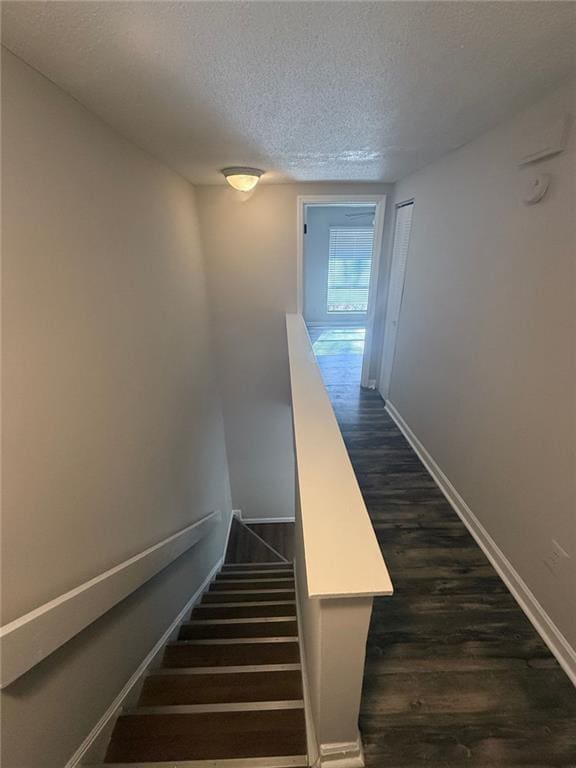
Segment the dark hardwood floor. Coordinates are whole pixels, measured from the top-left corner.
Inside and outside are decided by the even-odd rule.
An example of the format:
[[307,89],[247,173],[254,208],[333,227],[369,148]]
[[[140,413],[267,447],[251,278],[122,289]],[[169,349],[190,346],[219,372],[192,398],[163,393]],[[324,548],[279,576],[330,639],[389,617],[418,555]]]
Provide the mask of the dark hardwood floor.
[[[329,353],[322,346],[317,357],[363,494],[396,590],[393,598],[376,599],[369,635],[360,722],[368,768],[543,768],[576,768],[576,691],[385,410],[378,392],[360,390],[361,353],[340,353],[334,345]],[[319,329],[310,329],[312,341],[318,340]]]

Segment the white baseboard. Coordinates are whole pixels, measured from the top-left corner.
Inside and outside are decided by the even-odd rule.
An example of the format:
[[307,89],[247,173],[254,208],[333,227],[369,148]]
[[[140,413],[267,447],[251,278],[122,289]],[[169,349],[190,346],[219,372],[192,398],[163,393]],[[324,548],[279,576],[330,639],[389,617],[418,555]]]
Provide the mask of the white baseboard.
[[121,711],[139,684],[143,683],[144,677],[156,658],[162,651],[164,646],[186,618],[193,606],[200,598],[212,579],[222,566],[225,557],[221,557],[217,562],[205,579],[137,668],[101,718],[66,764],[64,768],[79,768],[89,760],[91,764],[100,763],[103,759],[108,739],[103,737],[110,736],[115,722]]
[[257,518],[241,517],[242,522],[249,525],[252,524],[260,524],[283,523],[294,523],[295,521],[294,517],[267,517]]
[[240,516],[236,515],[237,510],[232,510],[228,521],[226,534],[224,543],[222,559],[222,565],[225,561],[231,532],[233,519]]
[[500,576],[534,627],[573,683],[576,687],[576,652],[553,622],[522,578],[455,488],[436,462],[405,421],[392,403],[388,400],[385,407],[388,412],[421,460],[448,501],[464,523],[480,547]]
[[312,706],[306,652],[303,641],[302,620],[300,602],[298,597],[301,592],[299,581],[298,561],[296,559],[294,566],[297,589],[296,609],[297,615],[299,646],[301,667],[307,743],[308,763],[313,768],[364,768],[365,763],[362,742],[359,732],[356,742],[327,744],[319,744],[316,731]]
[[322,744],[320,747],[320,754],[318,766],[329,768],[364,768],[365,762],[362,741],[359,733],[355,742]]
[[298,631],[298,637],[301,668],[306,730],[307,748],[308,759],[309,765],[315,768],[320,765],[320,750],[317,738],[312,707],[309,679],[306,654],[303,640],[304,636],[302,625],[302,619],[299,596],[301,593],[301,586],[299,580],[299,572],[297,559],[295,559],[294,566],[294,570],[296,585],[296,607]]

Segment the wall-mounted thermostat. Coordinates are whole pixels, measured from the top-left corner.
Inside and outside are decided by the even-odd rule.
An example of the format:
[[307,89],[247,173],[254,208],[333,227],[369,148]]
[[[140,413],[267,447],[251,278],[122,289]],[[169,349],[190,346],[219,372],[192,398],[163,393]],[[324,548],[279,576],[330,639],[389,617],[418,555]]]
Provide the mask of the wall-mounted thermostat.
[[536,204],[541,201],[548,190],[551,178],[549,174],[542,173],[531,177],[527,182],[523,196],[523,202],[528,205]]

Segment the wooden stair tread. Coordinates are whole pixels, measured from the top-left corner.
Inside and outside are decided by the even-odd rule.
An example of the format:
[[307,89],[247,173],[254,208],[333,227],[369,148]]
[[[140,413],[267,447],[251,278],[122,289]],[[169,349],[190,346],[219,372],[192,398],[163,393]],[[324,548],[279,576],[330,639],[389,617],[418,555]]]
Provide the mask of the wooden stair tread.
[[221,624],[198,624],[190,623],[182,625],[179,632],[179,639],[183,640],[190,639],[233,638],[264,637],[272,637],[298,635],[298,629],[296,619],[270,622]]
[[286,590],[294,588],[294,579],[290,577],[279,579],[273,579],[264,577],[261,579],[253,579],[249,580],[245,579],[231,580],[233,579],[217,579],[210,584],[210,591],[221,590],[230,590],[234,591],[243,590],[259,590],[282,589]]
[[206,592],[202,598],[202,603],[214,603],[253,602],[276,601],[295,600],[295,590],[285,590],[251,591],[246,590],[244,595],[241,593],[245,590],[223,590]]
[[273,569],[272,568],[265,570],[255,569],[231,570],[219,573],[217,577],[217,581],[230,580],[239,580],[244,579],[248,580],[270,578],[293,578],[294,573],[292,568],[288,569]]
[[306,734],[296,612],[293,564],[275,561],[246,565],[230,564],[221,571],[179,630],[178,640],[165,645],[162,667],[150,673],[144,681],[137,708],[121,714],[116,723],[107,751],[104,766],[147,768],[245,768],[304,768],[307,764]]
[[[172,761],[120,762],[108,762],[94,768],[133,768],[247,768],[247,758],[226,758],[214,760],[184,760]],[[307,755],[282,756],[252,757],[248,758],[250,768],[309,768]]]
[[231,606],[219,606],[218,604],[200,605],[195,608],[191,614],[191,618],[196,619],[248,618],[267,617],[290,615],[295,617],[296,613],[295,603],[267,605],[266,604],[258,605],[249,605],[238,603],[237,605]]
[[269,672],[248,672],[224,674],[164,675],[151,675],[145,681],[139,701],[139,706],[150,706],[188,704],[206,704],[210,703],[293,700],[302,698],[302,683],[300,670],[289,670]]
[[307,754],[304,714],[303,709],[277,709],[275,710],[181,714],[135,714],[123,715],[118,719],[107,753],[106,762],[164,761],[177,760],[242,758]]
[[254,643],[218,645],[193,645],[174,643],[167,645],[164,654],[163,665],[169,667],[220,666],[235,665],[251,665],[277,663],[299,663],[299,647],[296,641],[276,643]]
[[238,562],[240,563],[228,562],[222,566],[222,572],[233,569],[241,570],[260,569],[265,569],[269,568],[274,569],[293,569],[293,563],[284,561],[271,561],[267,562]]

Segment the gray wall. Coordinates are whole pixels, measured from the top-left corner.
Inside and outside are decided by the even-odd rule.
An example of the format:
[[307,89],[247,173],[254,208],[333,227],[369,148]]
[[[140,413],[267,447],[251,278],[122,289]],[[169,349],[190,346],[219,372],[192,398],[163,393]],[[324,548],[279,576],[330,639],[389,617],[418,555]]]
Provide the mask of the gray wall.
[[296,312],[297,261],[296,244],[297,197],[301,195],[340,194],[385,194],[391,190],[389,185],[339,183],[335,184],[295,184],[258,186],[251,197],[244,196],[225,186],[198,188],[197,195],[211,293],[219,376],[224,404],[227,445],[234,505],[251,517],[292,517],[294,513],[294,470],[285,323],[285,312]]
[[[3,363],[4,465],[2,560],[3,622],[9,622],[147,548],[215,509],[223,509],[225,522],[231,507],[222,416],[212,369],[204,272],[192,186],[113,132],[71,98],[11,54],[2,58],[4,337]],[[105,710],[222,553],[224,524],[145,586],[2,692],[3,768],[61,768]]]
[[[364,323],[366,319],[366,313],[327,313],[327,284],[328,274],[330,227],[335,226],[357,227],[370,225],[374,219],[374,206],[363,208],[357,207],[309,206],[306,213],[307,233],[304,239],[303,283],[304,293],[304,318],[308,322],[343,325]],[[349,214],[369,214],[360,218],[350,218]]]
[[[576,133],[573,127],[569,150],[530,168],[519,169],[516,164],[529,135],[539,135],[539,126],[568,111],[576,114],[575,85],[556,92],[526,113],[397,184],[396,202],[415,197],[414,219],[390,399],[575,649],[576,645],[575,367]],[[538,170],[553,174],[548,196],[536,206],[523,205],[521,198],[527,179]],[[544,563],[554,537],[572,557],[555,577]]]

